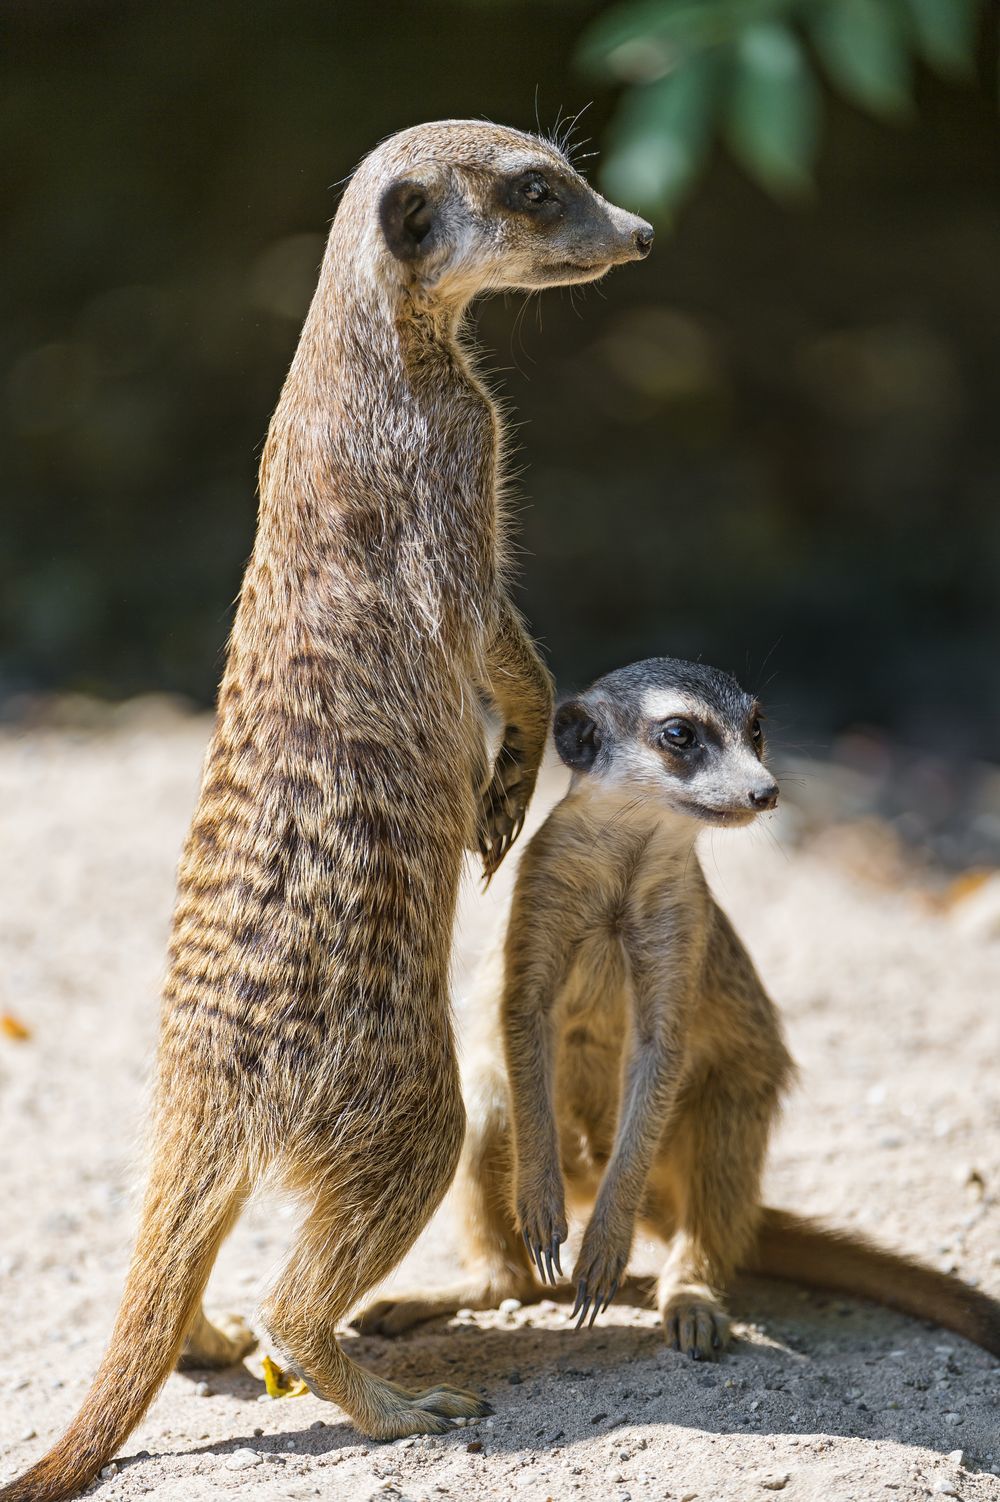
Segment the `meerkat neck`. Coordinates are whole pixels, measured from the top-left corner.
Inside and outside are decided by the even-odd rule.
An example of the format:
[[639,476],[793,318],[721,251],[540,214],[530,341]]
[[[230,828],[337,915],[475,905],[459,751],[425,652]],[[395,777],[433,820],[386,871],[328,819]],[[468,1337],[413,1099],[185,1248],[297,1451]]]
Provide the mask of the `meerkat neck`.
[[577,808],[594,825],[623,832],[627,831],[669,847],[681,855],[688,856],[693,849],[701,827],[696,819],[675,812],[654,797],[646,796],[633,785],[610,787],[591,784],[586,779],[575,779],[566,801]]
[[461,420],[462,408],[493,412],[490,400],[469,368],[459,339],[465,306],[438,303],[395,277],[377,273],[369,262],[341,254],[335,226],[314,298],[268,434],[260,474],[260,523],[264,543],[272,529],[280,535],[280,555],[289,558],[290,531],[298,531],[312,552],[348,509],[375,511],[387,519],[412,514],[410,503],[430,454],[439,469],[454,456],[474,464],[482,430],[472,433]]

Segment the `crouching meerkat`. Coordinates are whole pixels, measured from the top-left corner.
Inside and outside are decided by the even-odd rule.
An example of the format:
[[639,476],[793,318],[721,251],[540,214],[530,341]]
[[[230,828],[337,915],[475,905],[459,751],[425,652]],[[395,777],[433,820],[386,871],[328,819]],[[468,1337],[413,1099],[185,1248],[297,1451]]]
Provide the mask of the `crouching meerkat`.
[[[297,1243],[262,1312],[272,1345],[317,1395],[339,1404],[363,1433],[382,1439],[440,1430],[484,1408],[479,1397],[442,1385],[414,1393],[360,1369],[338,1345],[336,1324],[402,1257],[442,1197],[458,1161],[465,1123],[449,1006],[449,950],[464,847],[479,845],[489,875],[517,834],[534,783],[551,713],[550,684],[505,590],[506,550],[497,511],[500,422],[462,341],[463,315],[478,293],[588,282],[650,251],[651,226],[600,198],[552,143],[488,123],[443,121],[398,133],[365,158],[348,185],[334,219],[315,294],[266,442],[261,468],[259,528],[236,615],[200,797],[182,860],[162,1013],[150,1179],[120,1313],[95,1381],[65,1437],[23,1477],[0,1489],[2,1502],[57,1502],[88,1484],[132,1430],[185,1347],[188,1363],[225,1363],[246,1349],[246,1328],[211,1326],[199,1306],[218,1246],[263,1174],[300,1196],[305,1215]],[[482,700],[495,704],[505,731],[490,774]]]
[[486,1029],[474,1048],[467,1095],[469,1126],[458,1182],[468,1279],[455,1289],[389,1296],[373,1304],[357,1322],[364,1331],[391,1334],[460,1307],[489,1308],[510,1296],[525,1301],[561,1273],[559,1249],[567,1234],[567,1208],[589,1216],[574,1270],[577,1324],[593,1321],[620,1289],[637,1224],[670,1248],[656,1290],[667,1341],[695,1359],[716,1358],[730,1339],[723,1292],[739,1268],[866,1297],[936,1322],[1000,1355],[1000,1305],[959,1281],[845,1234],[761,1205],[761,1180],[769,1135],[793,1069],[777,1014],[742,944],[708,890],[694,847],[700,827],[744,825],[776,805],[779,787],[766,767],[759,706],[730,676],[703,665],[656,658],[611,673],[555,714],[555,744],[573,774],[571,786],[522,855],[503,945],[485,963],[472,1001]]

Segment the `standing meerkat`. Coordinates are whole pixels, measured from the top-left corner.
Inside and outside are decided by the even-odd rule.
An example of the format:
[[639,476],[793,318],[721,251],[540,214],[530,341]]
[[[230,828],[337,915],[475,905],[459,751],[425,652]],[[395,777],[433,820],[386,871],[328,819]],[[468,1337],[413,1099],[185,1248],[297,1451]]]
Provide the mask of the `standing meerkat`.
[[[650,251],[651,227],[600,198],[550,142],[486,123],[446,121],[402,131],[365,158],[346,189],[332,226],[316,292],[264,447],[257,539],[242,589],[197,811],[181,863],[159,1047],[151,1172],[132,1265],[108,1352],[68,1434],[22,1478],[0,1490],[1,1502],[57,1502],[88,1484],[133,1429],[188,1342],[187,1360],[225,1362],[245,1348],[245,1331],[210,1326],[199,1305],[219,1244],[264,1173],[300,1196],[306,1214],[295,1248],[262,1313],[272,1344],[318,1395],[339,1404],[364,1433],[381,1439],[442,1430],[485,1407],[478,1397],[443,1385],[414,1393],[360,1369],[337,1344],[336,1323],[405,1253],[441,1199],[460,1155],[464,1121],[449,1003],[448,961],[463,848],[479,845],[489,876],[518,832],[535,779],[550,716],[550,685],[505,590],[506,555],[496,509],[500,437],[497,412],[461,341],[469,301],[482,292],[588,282]],[[501,749],[489,776],[482,699],[495,703],[504,726]]]
[[730,1339],[723,1294],[738,1267],[864,1296],[938,1323],[1000,1355],[1000,1305],[961,1282],[850,1236],[761,1205],[760,1188],[769,1134],[792,1070],[778,1015],[737,935],[707,888],[694,846],[702,825],[743,825],[777,804],[778,787],[765,765],[759,707],[729,675],[701,665],[653,658],[610,673],[555,715],[555,746],[574,774],[571,787],[523,852],[504,944],[484,965],[475,1007],[490,1035],[478,1040],[468,1091],[469,1129],[458,1182],[469,1280],[454,1289],[383,1298],[359,1318],[363,1330],[390,1334],[460,1307],[491,1308],[505,1298],[531,1299],[540,1280],[555,1283],[569,1208],[589,1215],[573,1274],[579,1325],[608,1306],[623,1280],[637,1223],[670,1246],[656,1289],[667,1340],[696,1359],[715,1358]]

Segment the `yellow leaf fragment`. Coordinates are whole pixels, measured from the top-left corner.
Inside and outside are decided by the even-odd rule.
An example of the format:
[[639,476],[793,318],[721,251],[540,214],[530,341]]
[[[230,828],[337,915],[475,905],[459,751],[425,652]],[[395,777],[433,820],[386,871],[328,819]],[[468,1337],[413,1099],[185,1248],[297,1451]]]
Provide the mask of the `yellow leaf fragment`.
[[27,1041],[31,1036],[30,1029],[11,1013],[0,1013],[0,1032],[8,1039],[19,1042]]
[[946,909],[953,909],[979,892],[990,880],[994,873],[988,868],[972,868],[959,874],[945,890],[943,902]]
[[268,1396],[274,1399],[303,1396],[309,1392],[309,1388],[303,1380],[283,1371],[270,1357],[264,1356],[262,1361],[264,1381]]

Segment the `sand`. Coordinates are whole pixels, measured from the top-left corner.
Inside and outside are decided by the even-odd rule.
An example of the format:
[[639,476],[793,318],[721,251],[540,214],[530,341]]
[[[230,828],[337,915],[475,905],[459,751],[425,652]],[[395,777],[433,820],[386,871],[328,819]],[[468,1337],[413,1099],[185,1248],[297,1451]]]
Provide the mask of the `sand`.
[[[336,1409],[313,1398],[263,1399],[259,1352],[228,1373],[173,1375],[112,1470],[94,1489],[103,1502],[154,1494],[166,1502],[236,1493],[251,1502],[285,1499],[613,1499],[823,1499],[1000,1498],[1000,1361],[940,1329],[851,1301],[748,1280],[732,1296],[740,1342],[719,1366],[699,1366],[665,1349],[653,1312],[615,1305],[590,1332],[576,1333],[553,1301],[439,1323],[395,1342],[344,1333],[351,1352],[372,1368],[408,1383],[445,1379],[485,1393],[495,1416],[441,1438],[374,1445],[354,1432]],[[11,1477],[38,1456],[75,1410],[104,1346],[121,1288],[141,1178],[142,1127],[175,862],[196,789],[207,723],[155,705],[139,705],[95,731],[42,729],[0,737],[0,1007],[31,1030],[28,1040],[0,1037],[0,1479]],[[707,837],[702,854],[708,874],[783,1010],[801,1074],[773,1150],[768,1199],[875,1233],[1000,1295],[999,944],[987,927],[963,924],[904,883],[867,882],[787,813],[764,831]],[[293,1232],[293,1207],[264,1200],[253,1205],[224,1249],[210,1287],[209,1306],[250,1313]],[[448,1282],[457,1272],[455,1231],[446,1205],[390,1282]],[[455,971],[458,1002],[504,883],[485,901],[467,882]],[[655,1266],[656,1248],[640,1245],[636,1265]]]

